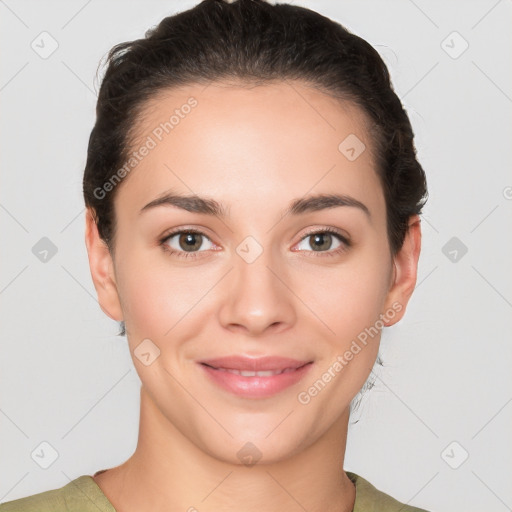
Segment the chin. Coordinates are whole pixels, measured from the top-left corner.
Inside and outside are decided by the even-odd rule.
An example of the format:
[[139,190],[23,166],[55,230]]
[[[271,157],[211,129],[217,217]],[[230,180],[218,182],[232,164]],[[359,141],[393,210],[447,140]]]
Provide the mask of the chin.
[[234,436],[228,440],[219,438],[213,438],[210,432],[205,432],[203,438],[203,447],[198,447],[216,459],[226,463],[251,467],[256,464],[274,464],[285,460],[295,455],[304,449],[306,443],[303,435],[296,433],[292,434],[285,429],[279,432],[280,427],[272,431],[279,422],[270,428],[266,425],[252,434],[248,431],[237,432],[229,431]]

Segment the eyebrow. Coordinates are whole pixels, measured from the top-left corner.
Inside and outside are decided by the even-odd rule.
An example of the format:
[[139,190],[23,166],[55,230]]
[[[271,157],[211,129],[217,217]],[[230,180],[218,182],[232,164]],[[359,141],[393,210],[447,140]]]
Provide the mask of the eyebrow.
[[[173,206],[190,212],[215,216],[225,218],[229,216],[228,210],[220,203],[215,200],[194,195],[184,195],[168,192],[145,205],[140,212],[141,213],[160,206]],[[283,217],[288,214],[297,215],[343,206],[354,207],[361,210],[371,220],[371,215],[369,210],[366,205],[351,196],[341,194],[318,194],[293,200],[288,207],[283,213]]]

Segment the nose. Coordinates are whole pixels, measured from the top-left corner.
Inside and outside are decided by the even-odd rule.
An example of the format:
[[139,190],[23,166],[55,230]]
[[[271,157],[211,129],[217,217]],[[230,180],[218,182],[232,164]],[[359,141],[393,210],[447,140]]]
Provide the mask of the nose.
[[289,328],[296,320],[296,309],[294,305],[295,296],[288,283],[287,275],[283,267],[277,264],[277,258],[273,260],[271,256],[271,250],[264,250],[262,254],[254,261],[250,263],[237,254],[232,255],[234,267],[227,277],[225,285],[226,289],[222,306],[219,311],[219,319],[223,327],[232,331],[238,331],[250,336],[257,336],[269,331],[277,333]]

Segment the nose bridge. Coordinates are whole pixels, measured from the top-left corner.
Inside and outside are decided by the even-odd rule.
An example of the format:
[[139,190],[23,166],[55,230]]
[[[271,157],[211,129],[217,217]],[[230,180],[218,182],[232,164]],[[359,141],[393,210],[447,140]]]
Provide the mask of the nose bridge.
[[254,334],[262,332],[270,326],[283,328],[294,321],[295,315],[291,294],[282,281],[286,282],[286,276],[279,276],[277,256],[270,246],[264,247],[252,237],[247,237],[236,249],[233,255],[233,270],[230,274],[229,295],[221,310],[221,321],[225,327],[236,325],[244,327],[247,331]]

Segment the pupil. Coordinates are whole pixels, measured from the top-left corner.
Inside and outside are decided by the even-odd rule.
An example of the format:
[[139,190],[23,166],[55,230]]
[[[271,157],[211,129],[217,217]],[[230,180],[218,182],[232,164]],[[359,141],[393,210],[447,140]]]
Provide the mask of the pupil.
[[317,241],[320,247],[317,246],[317,248],[322,249],[326,249],[326,250],[330,248],[331,244],[330,234],[325,233],[327,234],[317,234],[313,235],[314,240],[316,245]]
[[180,237],[180,247],[185,250],[189,251],[192,249],[197,249],[201,246],[201,242],[196,240],[195,241],[195,237],[199,237],[200,235],[193,233],[188,233],[181,236]]

